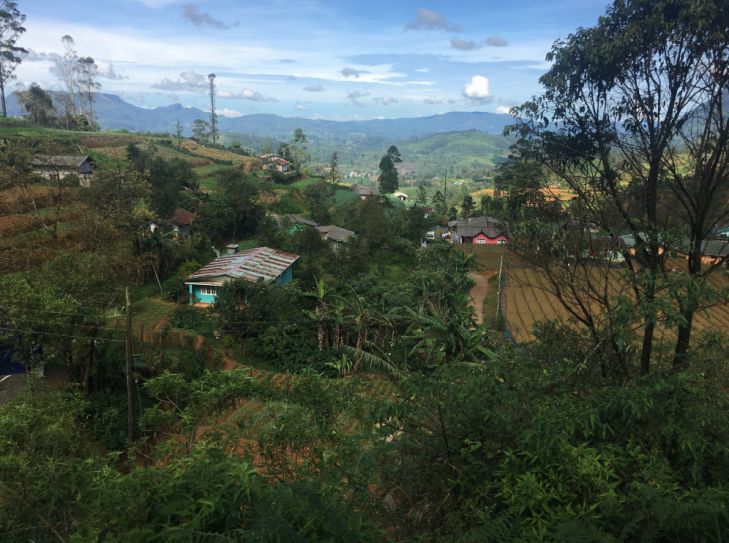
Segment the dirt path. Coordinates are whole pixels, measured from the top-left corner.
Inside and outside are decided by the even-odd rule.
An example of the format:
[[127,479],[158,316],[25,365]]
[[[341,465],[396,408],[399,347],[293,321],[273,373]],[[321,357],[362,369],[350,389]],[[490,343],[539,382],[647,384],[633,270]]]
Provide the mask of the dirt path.
[[471,304],[473,307],[476,319],[476,323],[479,325],[483,323],[483,306],[484,300],[490,289],[489,280],[499,272],[492,270],[488,270],[481,272],[470,272],[469,275],[475,283],[474,287],[470,290]]

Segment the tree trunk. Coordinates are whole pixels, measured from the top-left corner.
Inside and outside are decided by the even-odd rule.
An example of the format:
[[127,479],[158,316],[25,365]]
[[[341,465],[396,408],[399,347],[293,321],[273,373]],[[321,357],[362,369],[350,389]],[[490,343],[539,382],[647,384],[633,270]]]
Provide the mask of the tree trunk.
[[650,366],[656,321],[656,310],[654,306],[655,296],[655,273],[646,288],[646,298],[649,309],[649,313],[646,318],[645,322],[640,363],[640,371],[641,375],[648,375],[650,371]]
[[[678,325],[676,348],[672,365],[675,370],[679,370],[685,368],[689,362],[687,358],[692,332],[692,326],[697,304],[694,288],[695,284],[689,284],[686,294],[686,298],[680,306],[681,314],[683,321]],[[698,280],[702,270],[701,255],[702,257],[700,236],[695,236],[691,248],[688,260],[688,272],[691,278],[692,282]]]
[[6,100],[5,96],[5,92],[4,81],[3,82],[1,78],[0,81],[0,98],[2,105],[2,116],[7,118]]

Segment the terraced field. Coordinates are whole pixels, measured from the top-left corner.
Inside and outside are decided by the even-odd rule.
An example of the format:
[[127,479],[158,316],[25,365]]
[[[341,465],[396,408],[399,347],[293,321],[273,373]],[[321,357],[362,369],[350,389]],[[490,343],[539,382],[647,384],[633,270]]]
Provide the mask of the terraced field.
[[[537,322],[545,320],[556,320],[564,323],[570,318],[570,314],[552,292],[548,282],[544,275],[536,269],[521,265],[511,265],[507,267],[503,300],[503,308],[509,330],[516,341],[520,342],[533,340],[532,327]],[[696,314],[693,328],[698,332],[709,329],[722,330],[729,330],[729,304],[721,303]],[[622,270],[616,269],[610,272],[608,288],[612,296],[625,291],[627,283],[621,278]],[[729,280],[724,272],[720,270],[712,274],[712,283],[718,288],[726,288],[729,284]],[[658,337],[669,341],[674,338],[676,330],[672,329],[658,331]],[[669,268],[686,266],[684,260],[677,258],[669,261]],[[598,309],[595,304],[592,309]]]

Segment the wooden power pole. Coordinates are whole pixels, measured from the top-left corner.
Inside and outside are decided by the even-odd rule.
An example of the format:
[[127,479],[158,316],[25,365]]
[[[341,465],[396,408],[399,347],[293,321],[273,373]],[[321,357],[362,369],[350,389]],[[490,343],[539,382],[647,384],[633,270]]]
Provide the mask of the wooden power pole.
[[132,312],[131,299],[129,287],[125,287],[126,322],[125,345],[126,384],[127,388],[127,445],[131,447],[134,437],[134,420],[133,397],[132,362]]

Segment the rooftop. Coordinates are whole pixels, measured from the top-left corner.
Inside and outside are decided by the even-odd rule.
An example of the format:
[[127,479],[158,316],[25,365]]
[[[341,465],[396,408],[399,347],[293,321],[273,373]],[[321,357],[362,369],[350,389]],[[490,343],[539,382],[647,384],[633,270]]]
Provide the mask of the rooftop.
[[706,256],[719,257],[725,257],[729,256],[729,241],[723,239],[721,240],[707,240],[702,243],[702,254]]
[[504,231],[500,228],[490,228],[478,226],[458,226],[456,232],[458,236],[465,237],[474,237],[480,233],[485,234],[488,238],[494,239],[501,235],[505,235]]
[[274,280],[286,271],[300,256],[266,247],[258,247],[233,254],[220,256],[188,277],[187,282],[203,281],[215,277],[226,276],[232,278],[242,278],[253,282]]
[[171,222],[179,226],[186,226],[192,224],[195,218],[195,214],[183,208],[177,207],[173,212],[170,218]]
[[36,155],[32,161],[32,165],[38,167],[46,166],[67,167],[73,167],[78,168],[85,162],[88,160],[94,161],[89,156],[85,155]]
[[296,214],[288,214],[283,217],[293,224],[301,224],[309,226],[316,227],[317,223],[300,215]]
[[333,225],[327,225],[325,226],[318,226],[317,229],[320,233],[324,234],[326,239],[329,240],[339,242],[345,242],[351,238],[355,233],[350,230]]
[[359,196],[367,196],[376,195],[378,192],[376,188],[377,187],[360,185],[354,185],[354,189]]

